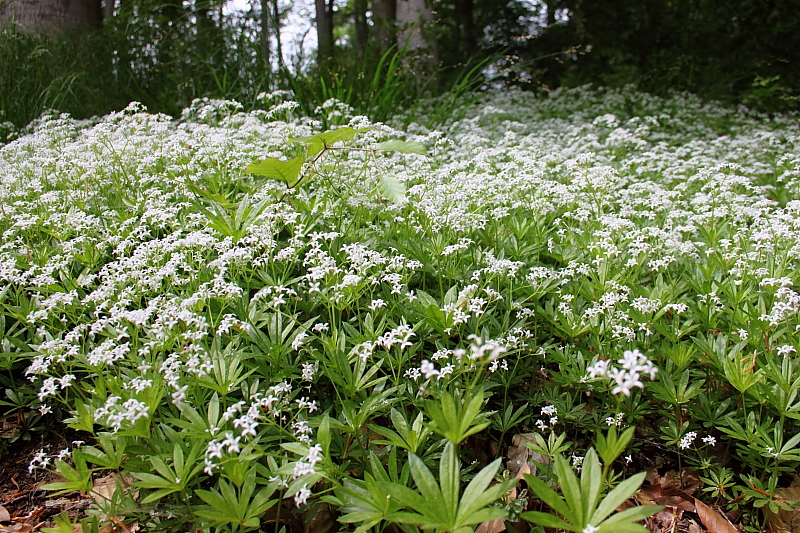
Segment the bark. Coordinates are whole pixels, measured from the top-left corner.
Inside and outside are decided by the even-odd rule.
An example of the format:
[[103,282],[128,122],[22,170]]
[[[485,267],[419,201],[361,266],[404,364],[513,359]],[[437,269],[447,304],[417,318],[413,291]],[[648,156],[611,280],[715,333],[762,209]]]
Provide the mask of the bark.
[[114,16],[115,0],[105,0],[103,4],[102,11],[102,17],[104,21],[109,19]]
[[375,40],[382,54],[386,52],[395,42],[396,1],[397,0],[373,0],[373,19],[375,31]]
[[366,50],[368,35],[368,29],[366,17],[366,0],[354,0],[354,18],[356,38],[356,48],[361,58],[363,58]]
[[280,14],[277,0],[272,0],[272,5],[273,11],[272,15],[274,30],[274,34],[276,38],[276,53],[278,62],[278,66],[281,71],[283,70],[284,66],[282,51],[281,33]]
[[271,60],[270,53],[270,7],[269,0],[261,0],[260,36],[260,51],[263,64],[269,68]]
[[427,5],[425,0],[397,0],[397,20],[401,30],[398,36],[398,47],[406,47],[410,51],[422,52],[429,63],[435,64],[438,59],[438,52],[435,40],[426,35],[426,29],[433,21],[433,13],[431,8]]
[[477,47],[474,26],[474,0],[456,0],[456,10],[455,10],[457,29],[457,34],[460,51],[463,51],[465,56],[469,57],[473,55]]
[[333,58],[333,25],[332,0],[330,4],[323,0],[315,0],[316,21],[316,25],[318,41],[318,64],[323,71],[327,71],[330,64]]
[[18,27],[31,32],[56,31],[66,31],[76,33],[99,28],[102,21],[102,9],[99,0],[0,0],[0,24],[13,23]]

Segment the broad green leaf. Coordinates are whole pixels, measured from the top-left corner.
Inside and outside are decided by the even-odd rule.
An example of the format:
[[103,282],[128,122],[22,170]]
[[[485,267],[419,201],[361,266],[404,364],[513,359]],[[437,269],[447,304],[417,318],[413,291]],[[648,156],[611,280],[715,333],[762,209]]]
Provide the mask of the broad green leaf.
[[595,450],[590,448],[585,457],[581,474],[581,493],[584,503],[584,523],[590,523],[591,515],[597,504],[599,499],[602,486],[602,476],[600,464]]
[[323,474],[318,473],[309,474],[296,479],[291,483],[290,483],[285,492],[284,497],[289,497],[295,495],[305,485],[311,487],[318,481],[323,478]]
[[229,509],[229,505],[223,497],[219,494],[215,492],[210,491],[201,489],[197,489],[195,492],[202,500],[211,506],[217,509],[222,510]]
[[433,504],[441,513],[446,507],[442,492],[432,473],[418,456],[411,454],[409,460],[412,476],[420,492],[425,500]]
[[[487,491],[487,488],[493,479],[501,464],[501,459],[497,459],[482,469],[470,482],[466,488],[461,498],[461,502],[458,513],[458,518],[461,519],[471,514],[485,506],[496,498],[492,498],[494,491]],[[508,485],[508,489],[516,483],[516,479],[497,486],[502,488],[500,495],[508,490],[505,486]],[[491,498],[487,502],[487,497]]]
[[482,523],[501,518],[505,518],[507,514],[505,510],[497,507],[487,507],[474,512],[457,521],[458,525],[465,526]]
[[572,512],[572,516],[575,517],[574,523],[580,524],[584,515],[584,504],[578,480],[567,460],[560,455],[555,456],[555,469],[562,492],[567,503]]
[[636,493],[643,482],[646,474],[642,472],[632,476],[621,483],[616,487],[601,501],[592,517],[591,524],[600,523],[609,515],[624,501]]
[[564,521],[551,514],[535,511],[529,511],[521,514],[521,516],[524,520],[550,528],[561,529],[577,533],[581,533],[582,529]]
[[409,512],[396,512],[388,516],[386,520],[409,524],[418,525],[423,527],[423,529],[432,529],[440,527],[445,524],[441,519],[435,518],[435,515],[426,515]]
[[533,493],[546,504],[571,522],[577,522],[576,517],[566,503],[562,497],[553,490],[543,481],[534,475],[526,474],[523,477]]
[[410,142],[399,140],[390,140],[385,142],[378,144],[376,148],[387,151],[394,151],[407,154],[412,154],[427,155],[427,152],[424,146],[418,142]]
[[298,442],[288,442],[286,443],[282,443],[281,446],[284,449],[295,454],[303,456],[307,455],[309,451],[309,445]]
[[230,208],[235,205],[222,195],[208,191],[199,187],[192,182],[187,180],[186,182],[186,186],[189,191],[197,195],[216,203],[225,208]]
[[378,189],[381,195],[387,200],[395,204],[402,204],[405,200],[406,186],[391,174],[380,174]]
[[[626,509],[613,515],[602,522],[599,531],[604,531],[608,533],[613,533],[619,530],[620,526],[624,525],[619,522],[626,522],[631,523],[641,521],[665,508],[659,505],[642,505]],[[634,525],[642,529],[638,531],[647,531],[644,527],[637,524]]]
[[421,513],[426,515],[437,516],[441,511],[442,507],[441,500],[438,504],[425,498],[415,491],[405,486],[395,483],[378,482],[377,486],[384,490],[388,494],[402,504]]
[[417,297],[419,303],[425,308],[427,308],[432,306],[438,308],[438,302],[431,296],[426,292],[422,290],[418,290],[414,293]]
[[284,182],[289,184],[296,181],[304,164],[304,160],[300,158],[296,158],[286,161],[275,158],[269,158],[262,161],[252,163],[245,168],[246,173],[258,175]]
[[456,517],[459,499],[460,479],[460,475],[459,460],[454,446],[452,442],[448,442],[445,446],[439,465],[439,475],[441,488],[441,492],[444,502],[443,512],[444,510],[449,524]]
[[343,127],[311,136],[288,139],[290,143],[300,142],[308,145],[307,152],[308,157],[313,157],[326,148],[333,145],[338,142],[344,142],[351,141],[357,133],[365,132],[373,129],[372,127],[356,129],[349,127]]

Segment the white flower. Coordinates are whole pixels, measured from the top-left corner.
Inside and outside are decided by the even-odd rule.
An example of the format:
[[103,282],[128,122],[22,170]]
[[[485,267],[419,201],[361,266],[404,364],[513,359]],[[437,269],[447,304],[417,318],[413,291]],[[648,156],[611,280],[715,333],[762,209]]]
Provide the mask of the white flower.
[[386,306],[386,302],[384,300],[380,299],[374,299],[369,306],[368,306],[370,310],[374,311],[378,309],[379,308],[384,307]]
[[551,404],[541,408],[541,415],[550,416],[556,415],[557,413],[557,409],[555,406]]
[[434,376],[437,376],[441,373],[434,367],[436,366],[427,359],[423,360],[419,368],[420,372],[424,375],[425,379],[428,379]]
[[306,503],[308,498],[312,495],[311,491],[307,489],[307,485],[304,485],[297,493],[294,498],[295,503],[298,507]]
[[304,332],[299,332],[295,337],[291,345],[292,350],[298,351],[297,350],[304,344],[304,340],[308,335],[308,334]]
[[697,432],[692,431],[685,434],[680,441],[679,445],[681,449],[685,449],[689,448],[697,436]]

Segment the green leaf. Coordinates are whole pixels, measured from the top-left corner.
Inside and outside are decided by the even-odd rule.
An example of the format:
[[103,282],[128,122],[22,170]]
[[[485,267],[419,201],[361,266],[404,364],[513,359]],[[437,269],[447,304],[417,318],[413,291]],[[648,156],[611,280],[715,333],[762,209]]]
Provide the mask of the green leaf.
[[269,158],[262,161],[252,163],[246,167],[245,172],[251,174],[259,175],[287,183],[292,183],[296,181],[304,164],[304,160],[300,158],[296,158],[286,161],[275,158]]
[[585,457],[581,474],[581,495],[583,499],[585,508],[583,517],[584,523],[589,523],[592,514],[599,500],[600,496],[602,481],[601,467],[595,450],[590,448]]
[[621,483],[602,500],[594,513],[592,517],[591,523],[596,524],[601,522],[619,506],[623,502],[636,493],[643,482],[646,474],[642,472],[632,476]]
[[525,474],[523,477],[531,490],[535,495],[550,507],[567,519],[572,522],[577,522],[576,518],[569,507],[561,496],[560,496],[543,481],[534,475]]
[[507,512],[503,509],[496,507],[487,507],[482,509],[481,509],[474,512],[457,521],[458,525],[465,526],[482,523],[501,518],[505,518],[507,516]]
[[188,180],[186,182],[186,186],[189,191],[197,195],[216,203],[225,208],[230,208],[236,205],[223,196],[217,193],[213,193],[199,187],[192,182]]
[[390,140],[385,142],[378,144],[376,148],[387,151],[393,151],[408,154],[412,154],[427,155],[427,152],[424,146],[418,142],[410,142],[399,140]]
[[377,486],[379,487],[392,497],[402,504],[423,514],[428,515],[435,516],[440,513],[441,505],[428,500],[415,491],[407,487],[397,483],[377,482]]
[[560,455],[555,456],[555,469],[562,492],[575,520],[570,520],[577,524],[580,524],[584,515],[584,504],[578,480],[567,460]]
[[[448,441],[443,452],[440,462],[439,471],[439,475],[442,495],[444,503],[443,510],[445,513],[449,524],[456,517],[459,500],[460,478],[460,471],[457,454],[453,443]],[[414,475],[413,468],[412,475]]]
[[356,129],[349,127],[343,127],[311,136],[288,139],[290,143],[300,142],[308,145],[307,151],[308,157],[313,157],[326,148],[338,142],[346,142],[352,140],[356,134],[372,130],[371,127]]
[[381,195],[387,200],[395,204],[402,204],[405,200],[406,186],[391,174],[380,174],[378,189]]
[[606,530],[610,532],[617,531],[620,526],[619,522],[626,522],[630,523],[642,520],[664,509],[664,506],[658,505],[642,505],[623,510],[615,514],[603,521],[601,531]]
[[577,533],[581,533],[582,529],[572,525],[562,520],[551,514],[535,511],[529,511],[521,514],[521,517],[527,521],[550,528],[561,529]]
[[418,488],[424,499],[434,505],[440,512],[446,508],[445,500],[440,488],[431,472],[419,457],[412,454],[409,460],[412,476]]

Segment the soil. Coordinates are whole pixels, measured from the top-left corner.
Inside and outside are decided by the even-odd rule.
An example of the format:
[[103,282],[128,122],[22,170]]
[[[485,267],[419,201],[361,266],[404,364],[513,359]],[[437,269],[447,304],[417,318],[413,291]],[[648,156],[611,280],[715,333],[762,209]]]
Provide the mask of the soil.
[[9,438],[0,440],[0,533],[18,532],[23,533],[39,531],[44,527],[55,527],[54,518],[65,512],[71,518],[81,515],[90,504],[90,500],[75,493],[54,497],[51,491],[43,490],[42,486],[52,481],[55,475],[41,469],[29,470],[29,465],[36,454],[42,450],[49,454],[57,454],[59,450],[71,447],[72,440],[80,439],[76,432],[67,430],[60,434],[51,432],[28,441],[20,439],[11,442]]

